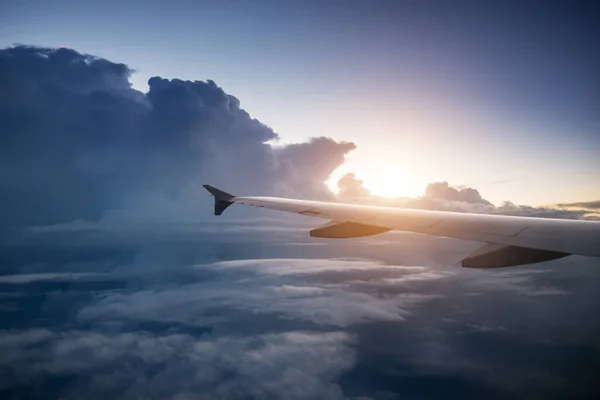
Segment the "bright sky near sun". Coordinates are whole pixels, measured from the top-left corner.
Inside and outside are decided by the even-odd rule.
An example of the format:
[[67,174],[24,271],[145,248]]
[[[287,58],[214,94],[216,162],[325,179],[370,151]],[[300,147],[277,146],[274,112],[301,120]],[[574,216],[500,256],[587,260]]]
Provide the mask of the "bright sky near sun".
[[600,51],[595,41],[597,28],[581,22],[582,15],[571,15],[556,4],[536,8],[500,1],[496,7],[481,7],[472,2],[439,3],[437,7],[420,7],[419,2],[383,1],[274,2],[227,1],[117,2],[112,0],[94,4],[72,0],[38,1],[11,1],[6,2],[0,14],[0,46],[18,43],[48,46],[65,46],[127,64],[139,71],[131,78],[135,87],[143,91],[150,76],[196,80],[210,79],[241,100],[242,107],[276,131],[284,143],[300,141],[312,136],[328,136],[358,144],[343,166],[334,173],[331,183],[345,172],[354,172],[374,194],[385,196],[419,196],[429,182],[447,181],[452,185],[467,185],[479,189],[484,197],[496,203],[506,200],[535,205],[600,199],[600,90],[597,72],[600,68]]

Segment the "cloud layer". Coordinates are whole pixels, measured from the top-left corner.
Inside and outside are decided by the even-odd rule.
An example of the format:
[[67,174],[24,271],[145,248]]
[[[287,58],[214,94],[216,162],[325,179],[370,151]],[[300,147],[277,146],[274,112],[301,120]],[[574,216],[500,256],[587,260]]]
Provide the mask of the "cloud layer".
[[543,207],[536,207],[525,205],[518,205],[509,201],[503,202],[500,206],[496,206],[482,196],[477,189],[468,187],[457,188],[450,186],[448,182],[435,182],[427,185],[425,192],[422,196],[411,198],[407,197],[391,199],[372,195],[364,185],[362,180],[356,178],[355,174],[349,173],[338,180],[338,200],[366,204],[372,204],[422,209],[439,210],[458,212],[485,213],[534,217],[574,219],[581,219],[600,220],[600,216],[597,212],[598,201],[572,203]]
[[284,399],[382,399],[414,397],[415,393],[432,398],[447,398],[448,393],[479,397],[558,397],[574,393],[591,396],[597,392],[593,373],[599,348],[594,334],[598,275],[588,259],[575,257],[547,263],[542,267],[497,271],[465,270],[453,265],[470,246],[456,240],[400,234],[314,246],[303,230],[267,231],[257,228],[256,220],[237,223],[245,232],[238,234],[232,220],[228,229],[190,229],[188,225],[153,231],[151,238],[138,238],[147,228],[124,230],[122,225],[95,224],[99,231],[43,229],[33,231],[0,252],[4,275],[0,281],[0,376],[1,398],[100,398],[245,399],[249,398]]

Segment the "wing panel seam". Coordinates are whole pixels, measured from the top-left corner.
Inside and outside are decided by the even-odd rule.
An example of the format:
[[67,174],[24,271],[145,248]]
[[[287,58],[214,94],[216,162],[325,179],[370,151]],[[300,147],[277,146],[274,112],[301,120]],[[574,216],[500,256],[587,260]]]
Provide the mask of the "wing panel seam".
[[445,221],[443,219],[438,221],[437,221],[427,227],[428,228],[432,228],[441,223]]
[[511,236],[516,237],[523,232],[528,229],[529,229],[529,225],[528,227],[526,227],[520,230]]

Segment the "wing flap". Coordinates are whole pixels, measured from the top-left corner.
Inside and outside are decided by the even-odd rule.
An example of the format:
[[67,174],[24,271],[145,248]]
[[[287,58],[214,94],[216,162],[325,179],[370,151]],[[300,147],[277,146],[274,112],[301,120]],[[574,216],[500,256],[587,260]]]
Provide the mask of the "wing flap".
[[355,238],[375,235],[392,230],[388,228],[381,227],[352,222],[340,222],[332,221],[322,226],[310,231],[310,237],[329,238]]
[[548,261],[565,257],[571,254],[567,253],[514,246],[507,246],[495,244],[488,244],[478,249],[462,260],[461,265],[467,268],[500,268]]

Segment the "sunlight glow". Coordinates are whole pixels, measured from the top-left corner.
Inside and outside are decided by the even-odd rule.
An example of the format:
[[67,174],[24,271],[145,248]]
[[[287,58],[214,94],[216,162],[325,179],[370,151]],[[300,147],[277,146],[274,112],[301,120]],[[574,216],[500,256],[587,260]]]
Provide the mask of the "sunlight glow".
[[[363,181],[363,185],[375,196],[390,198],[405,197],[417,197],[423,195],[426,184],[417,176],[412,174],[408,171],[404,171],[397,169],[389,169],[389,173],[380,173],[383,168],[377,169],[364,168],[356,172],[356,177]],[[337,181],[346,173],[352,171],[346,171],[345,168],[341,168],[337,171],[335,171],[327,182],[328,187],[335,193],[338,193]]]
[[392,198],[399,197],[417,197],[423,194],[425,186],[405,173],[384,175],[380,174],[365,176],[363,177],[364,185],[373,195]]

